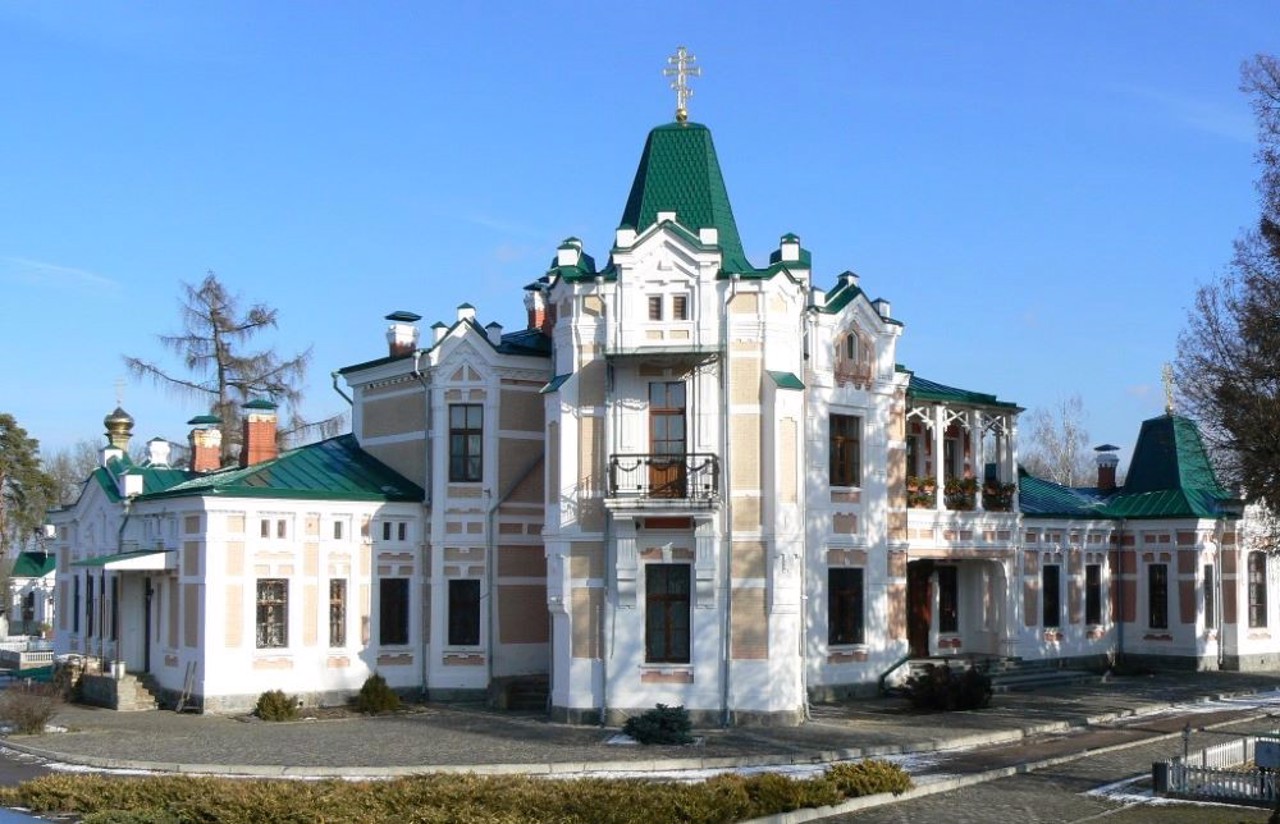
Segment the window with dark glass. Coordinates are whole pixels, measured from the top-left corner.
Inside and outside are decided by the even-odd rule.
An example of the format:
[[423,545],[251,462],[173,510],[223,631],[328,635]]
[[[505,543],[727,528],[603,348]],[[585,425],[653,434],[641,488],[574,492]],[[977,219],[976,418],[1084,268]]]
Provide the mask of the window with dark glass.
[[1266,553],[1259,551],[1249,552],[1247,563],[1249,622],[1250,628],[1259,628],[1267,626],[1267,572]]
[[1203,603],[1206,628],[1214,628],[1216,624],[1215,579],[1215,565],[1206,563],[1203,568]]
[[1085,620],[1087,624],[1097,625],[1102,623],[1102,605],[1101,564],[1087,564],[1085,570]]
[[379,582],[379,643],[383,645],[405,645],[409,643],[409,580],[405,578],[382,578]]
[[830,445],[829,482],[831,486],[855,487],[860,485],[860,447],[861,419],[857,416],[833,414],[830,417]]
[[80,632],[80,616],[81,598],[80,594],[81,586],[81,580],[78,574],[73,579],[73,590],[72,631],[76,633]]
[[331,647],[341,647],[345,645],[346,623],[346,601],[347,583],[345,579],[329,579],[329,643]]
[[939,566],[937,570],[939,606],[939,631],[943,633],[955,633],[959,632],[958,607],[958,571],[956,566]]
[[86,590],[86,635],[91,637],[94,633],[95,623],[95,588],[93,578],[88,578]]
[[1148,568],[1148,597],[1149,615],[1148,626],[1153,629],[1168,629],[1168,569],[1166,564],[1150,564]]
[[672,317],[676,320],[688,320],[688,298],[684,295],[675,295],[672,299]]
[[645,568],[645,639],[646,661],[652,663],[688,663],[690,659],[690,616],[691,566],[687,564],[648,564]]
[[833,568],[828,570],[828,643],[832,645],[865,644],[863,568]]
[[660,321],[663,317],[663,298],[660,296],[648,296],[648,318],[652,321]]
[[258,648],[269,648],[286,647],[288,643],[287,631],[288,581],[284,579],[258,579],[257,586],[256,644]]
[[1060,565],[1047,565],[1042,568],[1042,627],[1047,628],[1057,628],[1061,626],[1061,594]]
[[476,646],[480,644],[480,581],[476,579],[455,579],[449,581],[448,602],[448,644],[452,646]]
[[482,459],[483,407],[479,404],[454,404],[449,406],[450,448],[449,480],[456,482],[477,482],[482,480]]

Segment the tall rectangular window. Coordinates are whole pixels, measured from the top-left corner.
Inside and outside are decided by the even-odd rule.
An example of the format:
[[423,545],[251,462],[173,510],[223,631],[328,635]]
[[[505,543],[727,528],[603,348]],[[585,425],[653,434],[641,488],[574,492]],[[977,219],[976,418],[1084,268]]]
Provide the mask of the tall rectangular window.
[[92,578],[87,578],[86,597],[86,636],[93,636],[95,627],[95,586]]
[[480,581],[476,579],[455,579],[449,581],[448,600],[448,645],[453,646],[478,646],[480,642]]
[[954,566],[937,566],[939,613],[938,626],[941,633],[959,633],[958,598],[958,569]]
[[828,644],[833,645],[860,644],[865,643],[863,570],[859,568],[833,568],[828,570]]
[[1085,570],[1085,620],[1087,624],[1098,625],[1102,623],[1102,607],[1101,564],[1087,564]]
[[663,319],[663,299],[660,295],[648,296],[648,319],[652,321],[659,321]]
[[273,648],[286,647],[288,643],[287,631],[288,605],[288,581],[284,579],[258,579],[257,584],[256,603],[257,607],[256,624],[256,647],[261,648]]
[[450,453],[449,480],[456,482],[477,482],[482,480],[483,407],[479,404],[451,404],[449,408],[449,447]]
[[829,482],[831,486],[853,487],[860,486],[860,445],[861,421],[859,417],[847,415],[831,414],[830,419],[830,451]]
[[688,320],[688,298],[684,295],[675,295],[672,299],[672,317],[676,320]]
[[81,590],[81,579],[79,575],[73,576],[73,598],[72,621],[72,631],[78,634],[80,630],[81,612],[80,614],[81,600],[80,592]]
[[1216,627],[1215,574],[1215,565],[1206,563],[1203,568],[1203,597],[1204,619],[1206,628],[1212,628]]
[[1148,568],[1148,598],[1149,614],[1148,627],[1154,629],[1168,629],[1168,569],[1166,564],[1150,564]]
[[1247,564],[1249,622],[1250,628],[1259,628],[1267,626],[1267,565],[1265,552],[1259,551],[1249,552]]
[[645,566],[645,639],[646,661],[652,663],[688,663],[690,659],[690,646],[691,566],[687,564],[660,564],[652,563]]
[[346,607],[347,581],[343,579],[329,579],[329,647],[341,647],[345,646],[346,624]]
[[384,645],[405,645],[409,643],[409,578],[384,578],[379,580],[379,644]]
[[1045,565],[1042,569],[1042,627],[1047,628],[1059,628],[1061,624],[1061,594],[1060,565]]

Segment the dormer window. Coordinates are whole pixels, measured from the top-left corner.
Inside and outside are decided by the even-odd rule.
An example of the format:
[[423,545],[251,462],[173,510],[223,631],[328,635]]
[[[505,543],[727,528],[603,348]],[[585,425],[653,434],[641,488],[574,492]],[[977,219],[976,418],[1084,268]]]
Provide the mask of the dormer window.
[[838,339],[835,354],[835,372],[838,383],[869,383],[873,375],[874,347],[871,341],[861,335],[855,330],[851,330]]

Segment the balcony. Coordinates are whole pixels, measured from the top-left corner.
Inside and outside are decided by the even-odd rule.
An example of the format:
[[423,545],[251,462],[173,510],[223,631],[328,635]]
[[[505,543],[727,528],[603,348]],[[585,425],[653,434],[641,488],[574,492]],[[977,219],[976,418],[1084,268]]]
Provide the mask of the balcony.
[[[974,511],[977,507],[977,493],[979,486],[975,479],[947,478],[944,483],[943,509],[950,511]],[[937,487],[935,478],[914,477],[907,478],[907,502],[910,509],[937,509]],[[989,480],[982,487],[982,509],[987,512],[1011,512],[1016,485]]]
[[616,453],[609,456],[607,497],[610,507],[670,508],[674,509],[709,508],[719,499],[719,457],[711,453],[657,454]]

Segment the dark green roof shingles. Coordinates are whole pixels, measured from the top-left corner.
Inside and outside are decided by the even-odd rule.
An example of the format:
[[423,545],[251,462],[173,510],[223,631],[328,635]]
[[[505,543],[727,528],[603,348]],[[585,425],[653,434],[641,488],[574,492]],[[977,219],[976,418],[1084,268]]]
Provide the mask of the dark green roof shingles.
[[348,434],[287,451],[275,459],[248,467],[227,469],[201,476],[145,498],[159,498],[196,496],[263,497],[295,499],[383,501],[423,501],[424,491],[361,449],[353,436]]
[[744,252],[710,132],[704,125],[693,123],[673,123],[655,128],[649,133],[620,224],[642,232],[657,221],[658,212],[675,211],[677,222],[695,232],[703,228],[716,228],[723,257],[722,270],[733,273],[754,272]]

